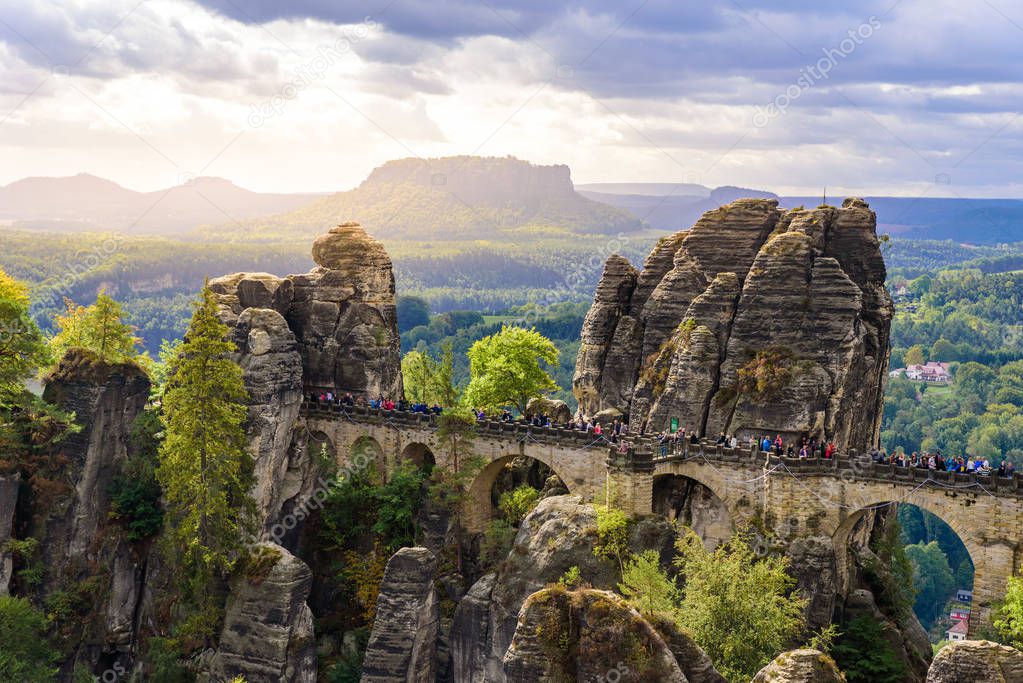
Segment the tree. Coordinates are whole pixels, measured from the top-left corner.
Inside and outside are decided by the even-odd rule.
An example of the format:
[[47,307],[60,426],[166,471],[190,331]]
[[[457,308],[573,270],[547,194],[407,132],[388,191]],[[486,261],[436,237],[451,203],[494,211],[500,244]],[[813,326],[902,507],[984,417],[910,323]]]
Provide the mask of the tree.
[[915,345],[910,347],[906,350],[903,358],[906,366],[924,364],[926,360],[924,350],[921,345]]
[[225,575],[237,560],[246,537],[246,514],[252,508],[248,492],[252,476],[251,458],[246,451],[246,439],[243,427],[248,396],[239,366],[226,356],[237,348],[226,337],[229,329],[216,318],[217,304],[208,286],[203,289],[177,362],[169,379],[163,403],[166,427],[164,439],[160,446],[157,475],[164,492],[169,520],[169,535],[182,562],[191,572],[189,578],[196,597],[204,599],[215,577]]
[[746,540],[739,534],[712,552],[707,551],[697,535],[691,529],[677,543],[680,556],[675,560],[685,579],[677,620],[681,627],[688,630],[711,658],[720,672],[731,681],[749,681],[764,666],[787,647],[803,628],[806,601],[793,593],[795,580],[787,574],[787,559],[783,557],[758,558]]
[[428,325],[430,322],[428,302],[424,298],[413,296],[402,296],[397,298],[396,304],[396,308],[399,332],[403,333],[416,327],[422,325]]
[[39,367],[47,365],[50,361],[49,351],[41,332],[29,314],[28,288],[22,283],[12,278],[0,268],[0,404],[6,403],[10,398],[23,390],[23,383]]
[[46,616],[32,606],[27,599],[0,595],[0,680],[30,683],[43,683],[56,680],[58,654],[48,640]]
[[678,585],[661,570],[659,552],[648,550],[640,554],[634,555],[625,565],[618,591],[644,616],[663,614],[675,618],[679,599]]
[[434,468],[432,472],[433,483],[430,488],[431,497],[447,507],[452,512],[455,531],[456,565],[458,571],[462,572],[462,517],[469,488],[483,466],[483,459],[473,453],[476,422],[470,410],[462,408],[454,408],[445,411],[438,419],[437,440],[449,452],[451,468]]
[[435,359],[427,353],[416,350],[408,352],[402,359],[402,373],[405,396],[407,400],[417,403],[431,404],[436,403],[446,407],[454,406],[457,402],[457,390],[454,386],[454,361],[452,344],[449,342],[443,345],[440,358]]
[[925,544],[917,544],[906,546],[905,551],[913,566],[913,582],[916,592],[914,611],[926,627],[930,626],[944,609],[947,602],[955,591],[955,579],[946,557],[935,540]]
[[1008,579],[1005,597],[995,610],[993,617],[993,625],[1004,642],[1018,648],[1023,648],[1023,577],[1017,576],[1012,576]]
[[131,327],[123,322],[121,305],[112,298],[101,292],[92,306],[82,307],[69,300],[65,301],[66,309],[65,314],[55,316],[55,323],[59,332],[49,341],[55,358],[59,361],[70,348],[84,348],[93,352],[104,362],[117,363],[137,360],[139,356],[136,346],[139,340],[134,335]]
[[470,363],[470,382],[465,392],[465,402],[469,405],[485,409],[492,409],[512,405],[524,414],[528,400],[557,389],[557,384],[541,364],[554,368],[558,367],[558,351],[556,346],[548,339],[534,330],[503,326],[500,332],[475,342],[468,352]]

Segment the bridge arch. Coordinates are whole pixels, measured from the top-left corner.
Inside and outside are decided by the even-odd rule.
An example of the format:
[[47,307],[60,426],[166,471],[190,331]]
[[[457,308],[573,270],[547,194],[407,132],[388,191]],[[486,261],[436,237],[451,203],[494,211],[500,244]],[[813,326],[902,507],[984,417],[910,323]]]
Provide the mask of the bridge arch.
[[[875,494],[857,502],[857,506],[846,514],[832,536],[839,589],[846,594],[850,588],[852,560],[850,553],[850,540],[869,513],[882,510],[895,514],[899,506],[914,506],[933,515],[950,529],[962,543],[974,570],[973,587],[974,598],[969,621],[969,633],[972,638],[989,623],[991,603],[1005,593],[1005,584],[1014,564],[1015,549],[999,543],[988,545],[977,534],[979,524],[969,524],[969,516],[963,512],[971,507],[956,504],[950,505],[944,493],[929,491],[901,497],[891,495]],[[954,573],[958,568],[950,567]],[[1004,571],[1007,563],[1009,571]]]
[[437,464],[435,456],[431,448],[425,443],[418,441],[413,441],[406,444],[402,450],[400,458],[400,462],[411,462],[421,469],[428,471],[432,470]]
[[381,471],[386,470],[386,461],[383,447],[375,437],[368,434],[361,434],[352,441],[347,454],[343,454],[339,462],[342,467],[363,468],[372,463]]
[[682,474],[667,473],[654,476],[652,490],[652,511],[692,529],[699,535],[708,549],[712,549],[728,541],[734,531],[734,524],[726,502],[708,486],[697,479]]
[[491,496],[494,485],[499,475],[505,467],[519,457],[525,457],[538,462],[548,467],[565,485],[569,492],[573,493],[572,484],[565,474],[561,472],[555,464],[544,459],[529,455],[523,455],[516,452],[491,460],[484,466],[472,481],[466,499],[466,505],[467,509],[464,518],[466,522],[466,530],[470,533],[480,533],[486,530],[487,523],[493,518],[493,505]]

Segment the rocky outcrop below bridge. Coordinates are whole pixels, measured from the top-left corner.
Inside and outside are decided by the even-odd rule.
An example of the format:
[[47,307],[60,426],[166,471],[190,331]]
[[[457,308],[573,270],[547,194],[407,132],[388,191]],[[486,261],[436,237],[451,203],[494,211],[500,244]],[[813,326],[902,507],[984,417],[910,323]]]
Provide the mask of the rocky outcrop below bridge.
[[737,433],[741,439],[754,432],[833,439],[840,450],[866,450],[878,441],[893,305],[884,285],[885,273],[874,213],[861,199],[847,199],[841,207],[782,210],[774,199],[742,199],[707,213],[690,229],[661,239],[639,270],[619,255],[609,257],[583,328],[573,387],[583,414],[628,415],[632,424],[655,431],[667,428],[670,418],[678,418],[681,426],[702,434]]

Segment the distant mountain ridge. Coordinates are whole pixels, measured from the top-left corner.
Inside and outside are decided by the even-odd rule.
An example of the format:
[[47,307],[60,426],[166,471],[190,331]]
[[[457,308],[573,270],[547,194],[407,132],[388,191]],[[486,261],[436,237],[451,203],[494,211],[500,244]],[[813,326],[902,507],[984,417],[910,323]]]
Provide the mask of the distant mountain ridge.
[[[298,210],[252,222],[243,229],[250,238],[276,238],[286,233],[318,234],[325,225],[356,219],[374,236],[381,239],[446,240],[463,239],[482,239],[524,228],[587,234],[611,234],[641,230],[641,222],[624,210],[588,198],[574,189],[568,165],[537,165],[511,157],[456,156],[430,159],[410,158],[390,161],[375,169],[356,189],[332,194]],[[221,236],[232,231],[232,225],[202,231],[209,236]]]
[[183,234],[203,224],[247,219],[272,213],[289,211],[316,200],[317,194],[285,194],[252,192],[221,178],[199,177],[180,185],[151,192],[138,192],[94,175],[83,173],[65,177],[30,177],[0,187],[0,220],[27,228],[70,232],[104,230],[157,234]]

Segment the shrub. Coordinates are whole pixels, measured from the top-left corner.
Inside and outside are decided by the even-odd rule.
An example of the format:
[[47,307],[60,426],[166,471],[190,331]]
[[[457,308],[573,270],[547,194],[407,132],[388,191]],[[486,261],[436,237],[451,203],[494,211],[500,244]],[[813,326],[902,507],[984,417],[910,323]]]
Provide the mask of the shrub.
[[480,559],[483,567],[488,569],[496,565],[506,558],[513,545],[517,530],[507,521],[503,519],[493,519],[488,524],[481,542],[480,553]]
[[30,683],[55,681],[57,672],[56,663],[59,655],[47,639],[46,630],[47,623],[45,616],[25,599],[7,596],[2,596],[0,600],[0,680]]
[[524,484],[509,492],[504,493],[499,497],[498,508],[508,522],[517,527],[531,510],[537,506],[539,498],[539,492],[531,486]]
[[854,619],[846,626],[845,631],[833,647],[832,654],[840,669],[845,673],[848,683],[897,683],[904,680],[905,667],[897,658],[880,624],[868,616],[861,616]]

